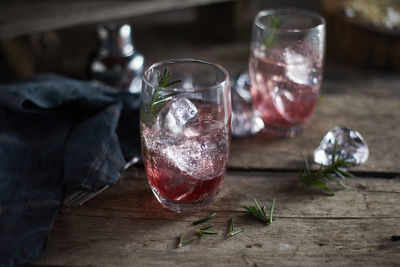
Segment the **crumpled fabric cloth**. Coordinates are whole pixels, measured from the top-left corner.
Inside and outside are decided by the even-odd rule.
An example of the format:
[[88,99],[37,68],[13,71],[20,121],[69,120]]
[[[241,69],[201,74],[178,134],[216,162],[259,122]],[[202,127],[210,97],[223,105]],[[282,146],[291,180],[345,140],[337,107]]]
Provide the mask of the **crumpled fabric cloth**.
[[118,181],[127,162],[134,157],[140,157],[139,114],[140,97],[126,92],[119,92],[97,84],[71,79],[56,75],[41,75],[28,80],[0,86],[0,266],[10,266],[24,264],[38,258],[45,249],[50,230],[61,205],[64,184],[94,191],[106,185],[113,184]]

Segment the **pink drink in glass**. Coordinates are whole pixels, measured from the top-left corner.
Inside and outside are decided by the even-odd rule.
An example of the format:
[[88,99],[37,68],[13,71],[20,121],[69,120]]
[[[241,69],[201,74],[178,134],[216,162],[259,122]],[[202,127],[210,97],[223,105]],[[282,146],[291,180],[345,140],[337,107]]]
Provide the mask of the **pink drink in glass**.
[[143,80],[141,94],[141,139],[143,160],[149,184],[156,198],[163,207],[179,212],[196,211],[206,208],[214,198],[222,185],[226,170],[226,165],[229,152],[231,127],[231,108],[230,81],[228,73],[223,67],[209,62],[193,59],[173,59],[153,64],[147,68],[142,76]]
[[[218,113],[211,110],[218,111],[218,107],[214,107],[198,101],[192,100],[198,110],[198,116],[192,119],[186,124],[181,132],[177,134],[172,134],[164,129],[156,122],[151,129],[142,123],[142,128],[143,144],[142,148],[147,177],[152,190],[159,201],[168,207],[168,203],[188,205],[186,210],[190,210],[190,205],[194,203],[202,203],[195,208],[197,209],[207,206],[219,190],[222,184],[225,173],[229,147],[230,137],[230,128],[222,122],[214,117]],[[164,109],[169,109],[167,105]]]
[[299,9],[272,9],[259,11],[254,22],[249,63],[250,85],[254,114],[263,120],[265,126],[264,131],[275,135],[294,136],[307,124],[315,108],[321,85],[325,42],[325,20],[317,14]]
[[294,51],[289,48],[281,49],[276,48],[265,53],[265,47],[259,47],[253,48],[250,57],[250,70],[251,88],[253,107],[256,115],[262,118],[267,127],[276,128],[289,128],[298,125],[303,125],[307,123],[311,116],[315,107],[319,92],[322,76],[322,66],[319,62],[318,57],[313,55],[312,51],[305,52],[309,48],[305,43]]

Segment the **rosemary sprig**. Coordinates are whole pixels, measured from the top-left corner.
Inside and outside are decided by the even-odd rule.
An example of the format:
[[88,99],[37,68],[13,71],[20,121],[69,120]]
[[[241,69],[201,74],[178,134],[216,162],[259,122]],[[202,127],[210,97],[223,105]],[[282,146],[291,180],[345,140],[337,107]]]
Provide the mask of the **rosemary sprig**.
[[216,213],[214,213],[208,216],[193,222],[192,225],[196,225],[206,222],[210,220],[216,216]]
[[243,206],[244,209],[251,215],[252,215],[266,223],[267,225],[272,223],[273,219],[274,208],[275,204],[276,198],[274,198],[272,204],[270,208],[269,214],[267,217],[266,211],[266,207],[265,205],[261,208],[256,199],[254,199],[256,206]]
[[164,93],[166,88],[171,86],[174,84],[181,82],[181,80],[177,80],[170,82],[169,83],[170,77],[168,73],[168,68],[165,68],[163,73],[161,77],[159,78],[158,82],[158,86],[155,90],[154,94],[152,96],[151,107],[151,111],[153,115],[153,117],[157,117],[156,116],[163,106],[167,101],[171,100],[172,96],[176,95],[178,93],[177,92],[166,94]]
[[234,227],[234,219],[232,218],[230,219],[230,223],[229,230],[230,228],[229,235],[229,236],[233,236],[237,234],[238,234],[244,230],[240,229],[235,230]]
[[302,174],[301,173],[300,181],[307,185],[322,188],[332,195],[336,194],[328,187],[327,183],[331,182],[335,182],[341,186],[345,188],[346,186],[342,181],[349,177],[353,177],[355,176],[348,172],[346,168],[352,165],[352,161],[346,158],[342,158],[340,154],[337,156],[337,144],[335,141],[333,157],[332,163],[324,168],[321,165],[319,170],[315,172],[311,170],[308,162],[306,158],[304,157],[306,167]]
[[178,246],[178,248],[189,245],[190,244],[196,240],[194,239],[192,239],[187,241],[183,241],[183,236],[184,235],[180,234]]
[[264,43],[267,48],[268,48],[273,44],[275,37],[277,29],[282,23],[276,16],[271,16],[271,28],[270,32],[268,36],[265,40]]
[[217,232],[209,231],[207,230],[213,227],[213,226],[211,223],[210,225],[203,227],[197,230],[198,233],[200,237],[205,239],[207,237],[204,235],[215,235],[219,233]]

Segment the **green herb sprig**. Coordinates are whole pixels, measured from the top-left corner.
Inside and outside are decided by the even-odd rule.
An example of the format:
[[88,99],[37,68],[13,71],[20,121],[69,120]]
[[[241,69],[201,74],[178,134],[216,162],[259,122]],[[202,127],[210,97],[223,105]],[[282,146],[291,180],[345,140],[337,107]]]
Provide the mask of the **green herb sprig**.
[[198,233],[200,237],[205,239],[207,237],[204,235],[215,235],[219,233],[217,232],[209,231],[208,229],[212,228],[213,226],[211,223],[210,225],[203,227],[197,230]]
[[232,217],[229,222],[230,225],[229,226],[230,232],[229,230],[229,235],[230,237],[238,234],[244,230],[240,229],[235,230],[234,224],[234,220]]
[[192,225],[196,225],[206,222],[210,220],[216,216],[216,213],[214,213],[208,216],[193,222],[192,221]]
[[267,48],[268,48],[274,43],[275,39],[276,32],[278,28],[283,23],[275,16],[271,16],[271,28],[268,36],[265,40],[264,43]]
[[153,115],[153,117],[156,117],[158,113],[167,101],[171,100],[172,96],[176,95],[177,93],[178,92],[168,93],[170,94],[165,94],[166,88],[167,88],[177,83],[181,83],[181,80],[177,80],[170,82],[169,83],[170,77],[168,73],[168,68],[165,68],[163,73],[161,77],[159,78],[158,82],[158,86],[155,90],[154,94],[152,95],[151,106],[151,111]]
[[318,187],[324,189],[332,195],[336,195],[333,191],[327,184],[330,182],[335,182],[341,186],[345,188],[346,186],[342,181],[350,177],[354,177],[354,175],[348,172],[346,168],[352,165],[352,161],[347,158],[342,158],[340,154],[337,156],[337,144],[335,141],[333,157],[332,163],[324,168],[323,168],[321,164],[319,171],[312,171],[306,158],[304,157],[306,167],[300,177],[300,181],[307,185],[312,186]]
[[269,214],[267,217],[266,208],[265,204],[262,208],[261,208],[256,199],[255,197],[254,199],[254,203],[255,201],[256,206],[243,206],[244,209],[251,215],[261,220],[268,225],[271,224],[274,219],[273,218],[274,209],[275,205],[276,198],[274,198],[270,208]]
[[179,248],[185,246],[189,245],[190,244],[196,240],[194,239],[192,239],[187,241],[183,241],[183,236],[184,235],[180,234],[178,246]]

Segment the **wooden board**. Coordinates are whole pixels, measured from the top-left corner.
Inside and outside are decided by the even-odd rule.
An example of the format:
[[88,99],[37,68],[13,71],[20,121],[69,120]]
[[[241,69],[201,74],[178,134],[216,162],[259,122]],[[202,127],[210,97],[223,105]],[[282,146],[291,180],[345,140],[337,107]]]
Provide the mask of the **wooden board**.
[[[33,264],[44,266],[133,266],[173,266],[177,264],[185,266],[210,266],[223,265],[244,266],[291,265],[318,266],[322,264],[335,265],[394,265],[400,262],[400,242],[391,241],[391,235],[399,235],[400,211],[400,178],[385,179],[381,177],[367,178],[358,177],[347,181],[348,189],[339,191],[335,196],[329,196],[317,189],[306,188],[296,182],[297,175],[292,173],[246,172],[228,172],[224,185],[216,200],[207,210],[194,214],[177,214],[162,209],[150,192],[143,170],[131,168],[120,182],[80,208],[63,208],[57,219],[50,237],[48,253]],[[251,205],[255,196],[260,203],[270,205],[273,196],[277,196],[276,209],[276,219],[272,225],[266,226],[246,214],[240,206]],[[192,221],[207,215],[217,211],[217,216],[213,219],[214,229],[220,233],[203,240],[197,240],[195,233],[196,227],[191,226]],[[231,238],[227,237],[228,221],[231,217],[235,218],[237,228],[241,228],[245,231]],[[182,232],[185,240],[196,238],[195,242],[188,246],[177,249],[177,238]]]
[[223,2],[232,0],[153,0],[147,1],[143,0],[127,1],[123,0],[113,1],[85,0],[87,1],[67,1],[63,0],[51,1],[40,0],[42,1],[5,1],[0,4],[0,39],[6,39],[34,33],[58,29],[82,24],[97,23],[128,18],[141,15],[146,15],[159,12]]

